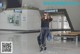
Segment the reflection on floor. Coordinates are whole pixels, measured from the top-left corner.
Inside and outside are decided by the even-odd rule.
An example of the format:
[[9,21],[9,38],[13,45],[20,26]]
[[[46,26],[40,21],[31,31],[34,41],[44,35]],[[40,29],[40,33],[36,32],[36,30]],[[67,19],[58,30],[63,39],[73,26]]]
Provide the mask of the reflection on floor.
[[[37,37],[39,33],[15,34],[15,33],[0,33],[0,43],[1,41],[12,41],[13,42],[13,53],[12,54],[42,54],[42,53],[39,52],[39,48],[37,43]],[[76,46],[74,41],[71,41],[71,42],[66,42],[66,43],[62,42],[59,41],[59,42],[58,41],[52,40],[51,41],[47,41],[47,47],[48,48],[47,51],[43,52],[43,54],[80,54],[80,43],[78,44],[78,46]],[[0,52],[0,54],[2,53]],[[1,49],[0,50],[1,51]],[[1,47],[0,47],[1,48]],[[6,54],[6,53],[5,54]]]

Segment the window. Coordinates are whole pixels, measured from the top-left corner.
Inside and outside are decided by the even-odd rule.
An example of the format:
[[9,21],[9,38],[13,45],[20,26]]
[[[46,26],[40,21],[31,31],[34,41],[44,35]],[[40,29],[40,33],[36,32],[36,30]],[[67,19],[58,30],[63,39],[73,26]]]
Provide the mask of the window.
[[3,3],[0,3],[0,7],[1,9],[3,5],[1,4]]

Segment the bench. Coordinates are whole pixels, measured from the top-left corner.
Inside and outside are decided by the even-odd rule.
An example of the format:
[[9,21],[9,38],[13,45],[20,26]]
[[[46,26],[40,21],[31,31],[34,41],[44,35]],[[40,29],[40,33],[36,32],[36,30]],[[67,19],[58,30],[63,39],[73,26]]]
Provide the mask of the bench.
[[[75,37],[76,45],[78,45],[78,38],[80,34],[80,32],[70,32],[68,33],[63,33],[58,37]],[[55,34],[55,36],[58,36],[60,34]]]

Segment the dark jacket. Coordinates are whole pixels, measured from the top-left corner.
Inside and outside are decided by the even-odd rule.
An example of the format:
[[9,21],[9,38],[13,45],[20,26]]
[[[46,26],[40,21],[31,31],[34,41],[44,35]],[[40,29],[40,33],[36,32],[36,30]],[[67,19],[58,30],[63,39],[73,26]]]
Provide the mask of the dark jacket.
[[48,27],[49,29],[49,22],[53,21],[52,20],[52,18],[48,19],[41,19],[41,27]]

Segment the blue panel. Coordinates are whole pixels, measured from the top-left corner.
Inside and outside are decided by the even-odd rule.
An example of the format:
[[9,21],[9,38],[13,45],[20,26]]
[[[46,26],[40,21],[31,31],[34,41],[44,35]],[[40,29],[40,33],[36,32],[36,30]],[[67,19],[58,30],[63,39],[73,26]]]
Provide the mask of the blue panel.
[[1,2],[0,4],[0,8],[4,7],[3,6]]

